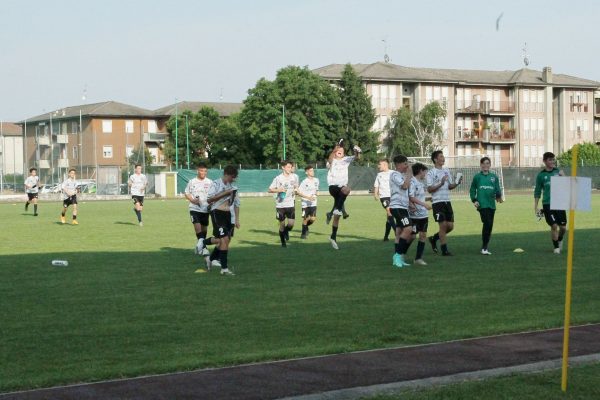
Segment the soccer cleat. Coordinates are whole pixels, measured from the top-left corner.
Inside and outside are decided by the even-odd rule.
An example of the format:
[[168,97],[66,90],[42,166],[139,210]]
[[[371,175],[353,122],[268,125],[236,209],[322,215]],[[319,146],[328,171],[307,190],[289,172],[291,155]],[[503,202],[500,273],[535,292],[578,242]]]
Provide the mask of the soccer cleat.
[[209,256],[205,256],[205,260],[206,268],[207,271],[210,271],[211,267],[211,263],[212,264]]
[[452,253],[448,251],[443,253],[442,252],[442,256],[453,256],[453,253]]
[[389,241],[389,238],[388,237],[384,237],[383,240],[385,242]]
[[221,266],[220,260],[215,260],[217,259],[213,260],[212,259],[211,266],[216,268],[220,268]]
[[66,220],[64,216],[61,216],[60,219],[61,223],[64,224],[66,223]]
[[77,220],[72,220],[72,225],[78,225],[79,224]]
[[561,249],[559,248],[554,248],[553,252],[555,253],[553,254],[559,254],[561,253]]
[[337,243],[335,239],[331,238],[329,238],[329,240],[333,248],[333,249],[338,250],[339,250],[338,244]]
[[30,203],[26,202],[25,207],[25,211],[28,211],[28,208],[29,204]]
[[139,223],[140,228],[141,227],[143,227],[143,223],[141,220]]
[[482,249],[481,252],[482,255],[492,255],[492,253],[487,249]]
[[220,273],[222,274],[220,275],[234,276],[235,274],[227,268],[223,269],[222,269]]
[[283,248],[287,248],[287,244],[284,240],[281,244],[282,249]]
[[302,239],[306,239],[307,237],[307,235],[305,234],[301,234],[300,238]]
[[331,212],[327,212],[326,215],[326,224],[329,224],[332,218],[333,214]]
[[205,255],[204,252],[207,251],[204,242],[204,238],[199,238],[195,247],[195,252],[196,254]]
[[432,250],[434,253],[438,253],[437,245],[436,241],[433,236],[432,236],[428,238],[428,239],[431,245],[432,249]]
[[392,264],[394,267],[401,268],[404,266],[401,258],[400,254],[396,253],[395,252],[392,259],[393,263]]
[[402,266],[405,267],[410,266],[411,264],[407,262],[405,261],[407,260],[405,260],[403,255],[400,255],[400,261],[402,262]]
[[344,211],[346,210],[342,210],[343,215],[343,219],[345,219],[349,218],[349,214]]
[[38,216],[38,213],[34,213],[33,216]]
[[420,259],[416,259],[414,262],[415,266],[416,265],[426,266],[427,264],[424,260]]

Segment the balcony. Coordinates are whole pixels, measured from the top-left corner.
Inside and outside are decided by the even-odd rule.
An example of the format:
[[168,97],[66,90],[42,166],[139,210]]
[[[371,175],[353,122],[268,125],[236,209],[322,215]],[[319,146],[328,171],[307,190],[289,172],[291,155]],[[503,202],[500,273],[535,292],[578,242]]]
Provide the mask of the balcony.
[[168,133],[164,132],[160,132],[154,133],[144,132],[143,134],[143,138],[144,142],[149,142],[164,143],[165,140],[168,134]]
[[510,129],[490,130],[487,138],[483,138],[485,142],[494,143],[516,143],[516,133],[514,129]]
[[68,135],[64,134],[60,134],[58,135],[57,136],[56,143],[61,144],[68,144]]
[[462,129],[457,129],[455,133],[455,141],[458,142],[478,142],[482,141],[482,139],[479,134],[479,132],[474,130],[464,128]]
[[457,129],[455,133],[455,142],[473,142],[496,143],[516,143],[516,134],[514,129],[507,128],[509,129],[489,130],[484,130],[481,134],[478,130],[464,129]]
[[49,146],[50,144],[50,140],[49,136],[39,136],[38,135],[37,140],[38,145]]
[[50,167],[50,165],[49,160],[44,160],[40,159],[42,160],[38,160],[38,167],[41,169],[49,169]]
[[57,167],[60,168],[68,168],[69,166],[69,160],[67,159],[58,159],[57,162]]
[[455,102],[455,113],[472,114],[487,114],[491,115],[510,114],[514,114],[515,112],[514,101],[459,101],[461,100]]
[[594,106],[594,116],[596,117],[600,117],[600,103],[595,103]]

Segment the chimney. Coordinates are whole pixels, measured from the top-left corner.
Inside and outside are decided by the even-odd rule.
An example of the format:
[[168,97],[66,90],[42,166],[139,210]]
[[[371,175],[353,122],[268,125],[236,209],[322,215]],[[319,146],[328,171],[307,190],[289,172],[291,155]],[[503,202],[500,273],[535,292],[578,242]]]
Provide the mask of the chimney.
[[550,84],[553,82],[553,78],[552,71],[551,67],[544,67],[542,73],[542,80],[546,83]]

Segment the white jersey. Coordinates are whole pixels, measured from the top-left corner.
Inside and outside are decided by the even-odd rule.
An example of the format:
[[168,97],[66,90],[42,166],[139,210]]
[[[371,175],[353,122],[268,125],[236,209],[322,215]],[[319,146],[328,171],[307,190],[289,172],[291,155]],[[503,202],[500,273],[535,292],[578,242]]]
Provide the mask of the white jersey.
[[335,186],[342,187],[348,184],[348,170],[349,166],[354,160],[356,156],[347,156],[340,159],[334,158],[330,164],[327,176],[327,182],[329,186]]
[[[426,191],[424,183],[413,176],[411,179],[411,184],[409,190],[409,196],[417,199],[425,203]],[[416,210],[409,209],[409,218],[422,219],[428,217],[428,210],[423,206],[418,204],[414,204]]]
[[221,177],[220,179],[213,181],[208,191],[207,196],[209,198],[228,190],[235,190],[232,194],[224,197],[211,204],[210,209],[211,210],[219,209],[227,211],[223,205],[224,205],[228,208],[233,205],[239,207],[240,202],[239,200],[239,196],[237,192],[237,188],[230,183],[224,183]]
[[404,184],[405,180],[404,174],[398,171],[393,171],[390,175],[390,201],[389,208],[396,208],[409,209],[409,196],[408,189],[402,189],[402,185]]
[[208,192],[213,181],[207,177],[203,179],[194,178],[189,181],[185,189],[185,193],[190,195],[194,198],[200,200],[200,205],[189,202],[189,207],[190,211],[194,211],[198,212],[207,213],[208,211],[208,205],[207,198]]
[[274,179],[268,189],[278,189],[283,188],[286,192],[278,193],[275,199],[276,203],[276,208],[290,208],[295,206],[295,191],[298,187],[298,177],[296,174],[292,174],[286,175],[282,173],[274,178]]
[[65,200],[69,198],[70,196],[75,195],[77,190],[78,182],[74,179],[67,178],[61,185],[62,195],[62,199]]
[[445,202],[450,202],[450,194],[449,185],[453,183],[453,178],[448,168],[443,168],[439,169],[434,167],[430,169],[427,173],[426,178],[426,184],[428,188],[432,186],[437,186],[441,181],[444,176],[448,176],[448,179],[444,183],[439,189],[432,193],[432,203]]
[[392,170],[387,171],[378,173],[375,180],[374,185],[375,188],[378,188],[379,198],[388,198],[391,196],[390,189],[390,177]]
[[319,187],[319,179],[315,178],[310,178],[306,177],[300,184],[298,191],[305,195],[311,196],[315,196],[315,200],[311,201],[302,197],[302,208],[309,207],[317,207],[317,198],[316,198]]
[[129,181],[131,185],[131,195],[138,196],[144,196],[146,187],[148,182],[146,176],[143,174],[138,174],[140,175],[134,173],[130,176]]
[[39,188],[38,186],[39,182],[39,178],[36,174],[36,176],[28,176],[25,181],[24,184],[26,185],[26,189],[25,192],[28,193],[37,193],[39,192]]

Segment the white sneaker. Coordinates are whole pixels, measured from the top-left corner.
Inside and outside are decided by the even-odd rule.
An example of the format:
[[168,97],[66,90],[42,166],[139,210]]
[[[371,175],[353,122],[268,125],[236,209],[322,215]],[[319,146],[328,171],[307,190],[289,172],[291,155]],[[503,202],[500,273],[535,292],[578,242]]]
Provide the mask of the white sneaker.
[[334,209],[332,213],[334,215],[341,216],[343,215],[342,211],[335,209]]
[[204,238],[200,238],[197,243],[195,252],[197,253],[195,254],[199,254],[202,256],[206,256],[210,255],[210,254],[209,250],[205,247],[204,246]]
[[139,224],[140,227],[143,227],[143,222],[140,221]]
[[481,252],[482,255],[492,255],[492,254],[489,250],[485,249],[482,249]]
[[215,259],[216,260],[212,260],[211,265],[212,267],[219,268],[221,267],[221,265],[220,261]]
[[559,241],[559,247],[558,247],[562,252],[563,246],[563,241],[561,241],[563,240]]
[[222,269],[220,273],[222,274],[220,275],[226,275],[231,276],[235,275],[234,273],[227,268],[226,269]]
[[414,264],[417,265],[426,266],[427,264],[424,260],[420,259],[416,259],[415,261],[414,259]]
[[329,239],[329,240],[333,248],[333,249],[338,250],[339,250],[338,244],[337,243],[334,239],[330,238]]
[[554,248],[553,252],[555,253],[553,254],[560,254],[561,252],[560,246],[559,248]]

